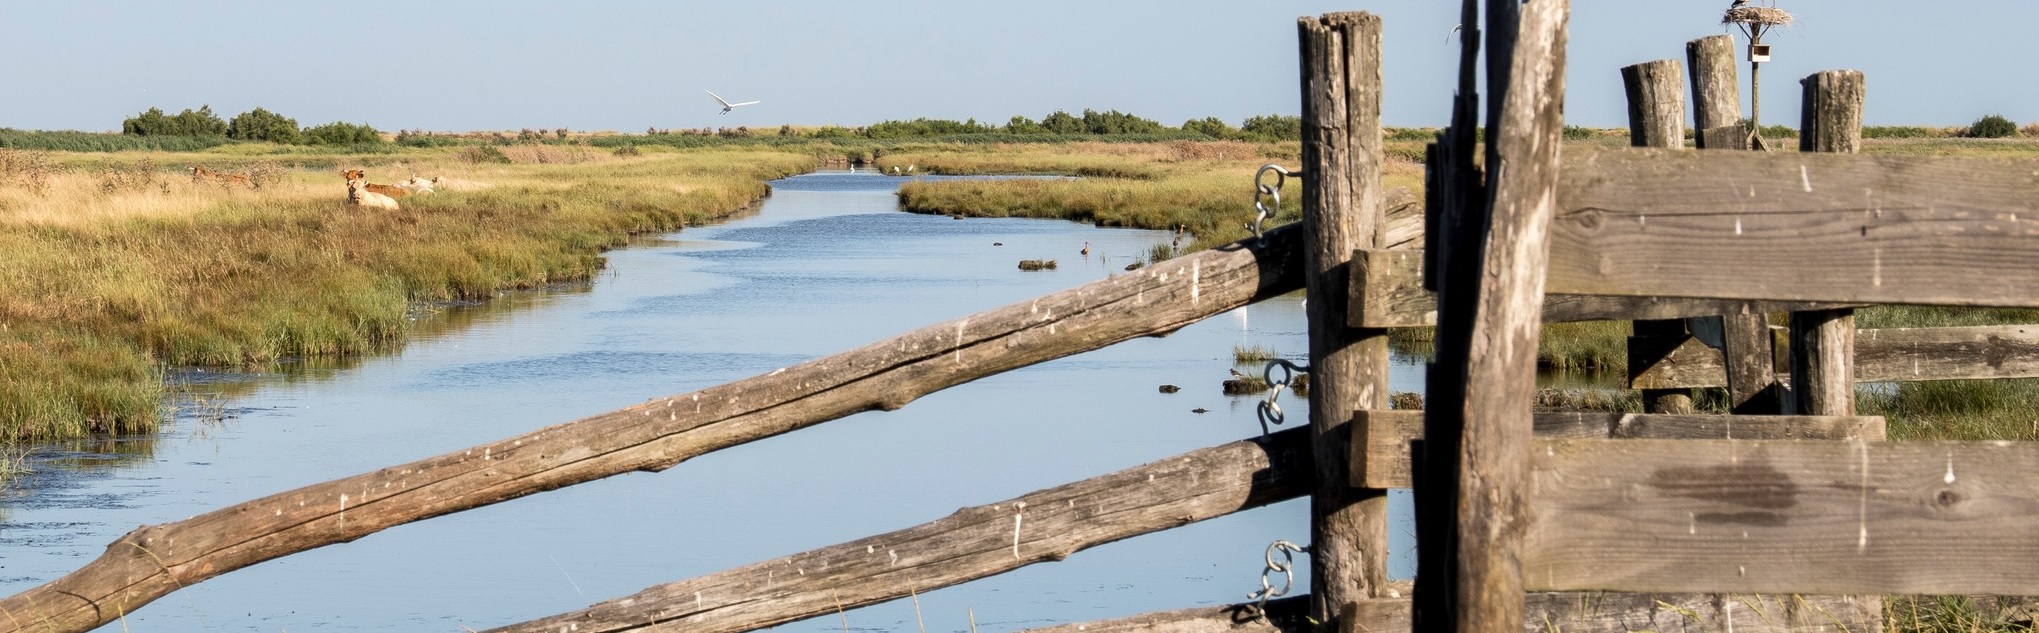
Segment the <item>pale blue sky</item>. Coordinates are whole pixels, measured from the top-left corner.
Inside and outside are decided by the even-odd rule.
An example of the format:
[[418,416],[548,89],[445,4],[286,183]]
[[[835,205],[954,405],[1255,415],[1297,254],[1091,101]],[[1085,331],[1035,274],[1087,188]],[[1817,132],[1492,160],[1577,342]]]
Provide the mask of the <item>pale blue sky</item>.
[[[1055,110],[1116,109],[1174,124],[1209,115],[1236,123],[1250,115],[1297,112],[1295,17],[1341,10],[1370,10],[1385,16],[1387,124],[1402,126],[1443,124],[1456,51],[1449,33],[1459,4],[1448,0],[1083,2],[844,1],[590,2],[452,1],[442,2],[9,2],[0,14],[0,128],[107,130],[150,105],[173,111],[208,103],[224,117],[261,105],[310,125],[341,119],[382,127],[457,130],[567,127],[626,131],[703,126],[852,125],[920,116],[1002,122],[1017,113],[1036,118]],[[1867,123],[1874,125],[1959,125],[1991,112],[2039,123],[2039,2],[2024,0],[1889,1],[1885,0],[1780,0],[1800,21],[1769,36],[1776,59],[1764,66],[1765,123],[1796,124],[1798,79],[1818,70],[1853,67],[1868,75]],[[1717,33],[1724,0],[1574,0],[1567,108],[1569,123],[1601,127],[1625,125],[1618,67],[1650,59],[1682,58],[1685,40]],[[761,103],[722,117],[702,89]]]

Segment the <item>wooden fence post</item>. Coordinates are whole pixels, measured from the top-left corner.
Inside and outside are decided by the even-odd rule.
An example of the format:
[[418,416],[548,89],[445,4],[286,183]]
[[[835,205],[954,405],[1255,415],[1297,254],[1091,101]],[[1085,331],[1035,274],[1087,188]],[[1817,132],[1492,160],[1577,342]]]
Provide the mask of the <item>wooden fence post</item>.
[[[1525,506],[1532,431],[1531,406],[1550,226],[1555,213],[1564,84],[1567,0],[1488,0],[1487,13],[1489,103],[1487,160],[1489,168],[1486,202],[1467,216],[1468,228],[1448,239],[1471,238],[1452,245],[1448,261],[1441,263],[1437,360],[1431,373],[1431,389],[1448,383],[1446,400],[1434,400],[1430,410],[1460,427],[1456,440],[1426,436],[1425,454],[1455,454],[1454,472],[1438,473],[1426,455],[1425,473],[1417,481],[1419,497],[1444,486],[1455,491],[1456,508],[1449,523],[1426,522],[1419,527],[1420,557],[1447,556],[1450,585],[1425,584],[1417,589],[1423,610],[1416,619],[1421,630],[1475,633],[1520,633],[1523,629],[1525,596],[1520,553],[1528,526]],[[1449,600],[1423,598],[1424,591],[1450,591]],[[1442,603],[1449,612],[1433,612]],[[1420,521],[1437,516],[1427,511]]]
[[[1693,106],[1697,146],[1701,149],[1749,149],[1749,135],[1744,131],[1740,118],[1733,38],[1727,35],[1717,35],[1691,40],[1686,46],[1693,90]],[[1783,412],[1781,391],[1776,383],[1775,350],[1769,327],[1768,315],[1756,312],[1720,316],[1723,352],[1727,373],[1730,410],[1738,414],[1775,414]]]
[[1379,248],[1385,223],[1381,185],[1380,70],[1380,18],[1369,13],[1337,13],[1298,21],[1303,73],[1303,222],[1306,229],[1305,265],[1312,388],[1309,395],[1317,478],[1312,498],[1312,614],[1321,622],[1331,622],[1346,604],[1373,597],[1386,585],[1386,492],[1350,486],[1351,421],[1356,410],[1387,409],[1387,330],[1348,327],[1349,262],[1356,248]]
[[[1681,148],[1683,144],[1683,100],[1680,70],[1675,60],[1657,60],[1621,68],[1626,93],[1632,147]],[[1644,389],[1642,395],[1644,409],[1650,413],[1689,412],[1691,405],[1691,389]],[[1682,337],[1689,334],[1685,319],[1659,319],[1655,320],[1637,320],[1632,323],[1634,337]],[[1629,380],[1655,363],[1629,362]],[[1667,354],[1676,346],[1663,345],[1660,352]]]
[[[1852,309],[1792,312],[1790,323],[1791,334],[1792,380],[1797,412],[1822,415],[1853,415],[1854,408],[1853,354],[1855,329]],[[1799,149],[1803,152],[1855,153],[1860,147],[1861,115],[1867,87],[1863,73],[1852,70],[1837,70],[1818,72],[1801,80],[1804,92]]]

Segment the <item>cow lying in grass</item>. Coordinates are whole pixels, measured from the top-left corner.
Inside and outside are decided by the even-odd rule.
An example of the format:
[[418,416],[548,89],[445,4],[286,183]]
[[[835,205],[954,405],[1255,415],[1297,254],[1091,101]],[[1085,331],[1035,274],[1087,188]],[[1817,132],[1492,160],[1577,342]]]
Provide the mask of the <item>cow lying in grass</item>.
[[360,180],[367,191],[382,195],[394,199],[398,199],[408,196],[410,192],[402,188],[390,185],[373,183],[366,183],[364,171],[357,169],[349,169],[341,173],[350,183]]
[[396,210],[400,208],[398,203],[394,197],[377,192],[371,189],[376,186],[366,183],[361,170],[347,170],[342,173],[346,178],[348,194],[347,202],[351,205],[390,210]]

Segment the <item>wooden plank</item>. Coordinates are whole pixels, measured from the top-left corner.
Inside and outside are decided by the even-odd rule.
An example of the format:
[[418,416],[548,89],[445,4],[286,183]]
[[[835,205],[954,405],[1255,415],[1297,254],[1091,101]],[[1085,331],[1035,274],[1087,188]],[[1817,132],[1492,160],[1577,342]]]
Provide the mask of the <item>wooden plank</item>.
[[1387,500],[1385,491],[1351,488],[1346,483],[1351,462],[1349,418],[1335,412],[1388,408],[1388,339],[1386,330],[1345,328],[1352,252],[1357,248],[1380,247],[1386,227],[1381,171],[1381,20],[1373,14],[1355,12],[1300,19],[1304,143],[1302,214],[1307,301],[1308,351],[1312,383],[1308,396],[1318,473],[1311,501],[1311,614],[1320,621],[1331,622],[1339,604],[1373,596],[1387,581]]
[[2039,160],[1733,152],[1589,151],[1568,152],[1568,169],[1560,195],[1561,213],[1552,228],[1549,292],[1570,294],[1648,296],[1671,294],[1704,298],[2024,307],[2039,305],[2039,230]]
[[[1856,383],[1940,380],[2039,378],[2039,324],[1934,328],[1861,329],[1856,333],[1853,378]],[[1681,347],[1637,377],[1633,385],[1689,387],[1715,387],[1725,385],[1720,354],[1697,343]]]
[[1193,452],[988,505],[964,508],[947,517],[905,529],[650,588],[580,610],[493,629],[500,632],[589,633],[641,630],[684,630],[693,633],[735,633],[896,599],[1043,562],[1059,561],[1090,547],[1307,495],[1314,479],[1309,430],[1296,429],[1275,434],[1270,441],[1241,441]]
[[[1533,417],[1534,435],[1541,439],[1791,439],[1824,440],[1858,439],[1879,440],[1885,439],[1885,420],[1877,416],[1746,416],[1642,414],[1579,412],[1538,412]],[[1374,488],[1407,488],[1411,486],[1410,442],[1422,439],[1424,411],[1395,410],[1391,411],[1357,411],[1353,417],[1355,461],[1353,485]]]
[[[704,390],[672,396],[459,451],[272,495],[172,523],[142,527],[116,540],[104,554],[79,570],[0,601],[0,613],[34,613],[36,631],[84,631],[108,622],[170,592],[238,568],[325,545],[354,540],[390,527],[627,472],[664,470],[694,456],[872,409],[896,409],[927,393],[1019,367],[1095,349],[1135,337],[1166,334],[1204,318],[1302,287],[1299,228],[1283,227],[1267,233],[1265,241],[1249,239],[1075,288],[907,333],[865,347]],[[32,625],[0,617],[0,632]]]
[[[1736,631],[1742,633],[1858,633],[1881,630],[1883,615],[1878,601],[1841,596],[1816,596],[1741,594],[1659,594],[1603,592],[1533,592],[1525,595],[1526,611],[1524,633],[1628,633],[1638,631]],[[1303,596],[1270,601],[1267,605],[1268,619],[1253,617],[1255,610],[1251,604],[1222,605],[1145,614],[1112,620],[1072,623],[1028,630],[1024,633],[1314,633],[1322,630],[1303,619]],[[1411,601],[1403,596],[1352,602],[1340,619],[1340,633],[1402,633],[1412,630]]]
[[[1880,601],[1844,596],[1827,596],[1589,592],[1533,592],[1525,595],[1524,633],[1628,633],[1638,631],[1736,631],[1742,633],[1858,633],[1881,630],[1883,617]],[[1400,633],[1412,630],[1409,602],[1401,600],[1371,600],[1354,605],[1354,618],[1360,626],[1347,631]]]
[[1118,619],[1072,623],[1025,630],[1024,633],[1310,633],[1319,630],[1311,625],[1308,613],[1311,596],[1301,595],[1269,601],[1265,606],[1267,618],[1259,617],[1259,610],[1251,603],[1201,607],[1144,614]]
[[[1356,304],[1348,313],[1348,325],[1355,327],[1386,328],[1431,327],[1437,324],[1436,294],[1422,287],[1421,270],[1426,255],[1422,251],[1362,249],[1353,252],[1354,271],[1349,292]],[[1610,320],[1679,319],[1720,315],[1758,315],[1773,312],[1851,307],[1855,304],[1648,297],[1567,295],[1547,294],[1544,301],[1543,318],[1545,323]]]
[[1552,440],[1531,452],[1536,494],[1523,562],[1530,586],[1537,590],[1619,590],[1685,592],[2039,595],[2039,477],[2039,442],[1802,442],[1763,440]]

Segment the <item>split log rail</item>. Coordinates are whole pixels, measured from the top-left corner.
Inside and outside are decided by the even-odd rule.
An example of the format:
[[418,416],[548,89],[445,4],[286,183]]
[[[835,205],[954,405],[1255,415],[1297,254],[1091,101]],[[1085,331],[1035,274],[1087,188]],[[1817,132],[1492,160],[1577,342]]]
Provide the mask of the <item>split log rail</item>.
[[[1052,629],[1089,631],[1392,630],[1524,632],[1701,628],[1752,631],[1861,631],[1881,628],[1880,594],[2039,593],[2039,444],[2016,442],[1885,442],[1883,419],[1852,415],[1853,382],[2039,376],[2039,326],[1853,331],[1851,309],[1878,303],[2039,308],[2039,161],[1854,156],[1863,90],[1859,72],[1808,77],[1803,153],[1683,152],[1677,63],[1653,62],[1626,70],[1637,149],[1559,151],[1568,0],[1486,0],[1464,0],[1460,79],[1450,127],[1431,150],[1420,232],[1413,197],[1381,187],[1380,19],[1360,12],[1300,19],[1304,222],[1258,237],[745,380],[669,397],[456,452],[281,493],[125,535],[81,570],[0,601],[0,630],[85,632],[173,591],[232,570],[412,522],[634,471],[660,471],[695,456],[871,409],[896,409],[927,393],[1013,369],[1175,329],[1284,292],[1307,290],[1313,388],[1310,427],[1225,445],[990,504],[914,527],[658,587],[499,631],[751,630],[902,597],[1072,555],[1089,547],[1293,498],[1312,498],[1312,594],[1268,603],[1191,609]],[[1656,391],[1728,386],[1736,412],[1796,415],[1534,414],[1530,406],[1541,322],[1636,319],[1632,387]],[[1704,38],[1688,46],[1700,148],[1743,149],[1725,38]],[[1385,379],[1389,328],[1435,326],[1438,340],[1426,411],[1388,411]],[[1384,490],[1415,489],[1420,552],[1415,585],[1387,579]],[[1792,313],[1791,378],[1780,379],[1764,314]],[[1485,42],[1489,101],[1484,148],[1477,142],[1479,51]]]

